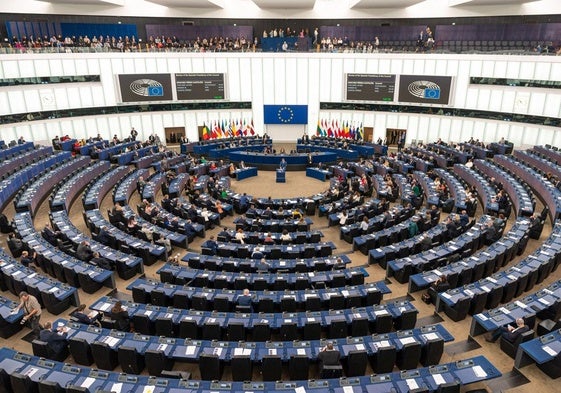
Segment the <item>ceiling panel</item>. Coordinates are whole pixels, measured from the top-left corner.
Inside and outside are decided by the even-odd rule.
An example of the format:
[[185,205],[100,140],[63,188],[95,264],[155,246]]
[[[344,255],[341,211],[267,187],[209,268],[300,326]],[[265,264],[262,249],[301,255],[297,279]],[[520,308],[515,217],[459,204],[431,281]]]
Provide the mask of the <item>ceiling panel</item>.
[[475,5],[479,6],[490,5],[512,5],[528,3],[538,1],[540,0],[451,0],[449,3],[450,6],[468,6]]
[[157,4],[169,7],[188,8],[210,8],[214,9],[219,8],[223,8],[225,0],[146,0],[148,1]]
[[38,1],[55,4],[74,4],[79,5],[83,4],[92,5],[101,5],[114,4],[123,6],[125,1],[126,0],[38,0]]
[[392,9],[399,8],[405,8],[416,4],[421,3],[425,0],[359,0],[351,2],[351,8],[359,9],[378,8],[388,8]]
[[262,0],[252,0],[259,8],[264,9],[313,9],[315,4],[315,0]]

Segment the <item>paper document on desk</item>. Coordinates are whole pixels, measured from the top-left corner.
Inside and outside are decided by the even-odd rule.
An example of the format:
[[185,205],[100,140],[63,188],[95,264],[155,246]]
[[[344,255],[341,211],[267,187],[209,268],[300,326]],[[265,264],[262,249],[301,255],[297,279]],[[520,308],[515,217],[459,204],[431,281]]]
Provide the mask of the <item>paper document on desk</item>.
[[432,375],[434,380],[437,385],[445,384],[446,382],[444,378],[443,378],[441,374],[434,374]]
[[428,334],[424,334],[424,337],[428,340],[434,340],[439,338],[437,334],[435,333],[426,333]]
[[306,355],[306,350],[303,348],[298,348],[297,350],[297,354],[300,355]]
[[375,342],[374,345],[378,348],[382,348],[391,346],[388,340],[381,340],[383,341]]
[[353,386],[347,385],[343,387],[343,392],[346,393],[354,393]]
[[269,349],[268,350],[268,354],[271,355],[277,355],[277,349],[275,348],[271,348]]
[[544,299],[543,298],[539,298],[538,301],[545,305],[549,305],[550,303]]
[[403,345],[411,343],[415,343],[417,341],[412,337],[407,337],[400,339],[400,341]]
[[304,386],[300,386],[296,388],[295,389],[295,393],[306,393],[306,390]]
[[219,357],[220,357],[223,350],[222,348],[214,348],[213,353],[214,354],[218,356]]
[[355,346],[356,350],[364,350],[366,349],[364,345],[365,344],[359,343],[361,344],[356,344]]
[[480,378],[485,378],[487,375],[487,373],[483,370],[481,366],[477,365],[475,366],[472,367],[472,368],[476,376]]
[[527,308],[527,305],[517,300],[516,302],[515,300],[515,303],[518,307],[523,308]]
[[406,382],[410,390],[418,389],[419,387],[415,379],[407,379]]
[[157,349],[160,351],[165,351],[167,349],[168,345],[166,344],[162,344],[158,345]]
[[116,393],[121,393],[123,383],[114,383],[111,389],[111,392]]
[[556,356],[557,354],[557,352],[547,345],[546,345],[542,347],[542,348],[545,352],[552,356]]
[[345,290],[341,291],[341,294],[346,297],[350,296],[349,295],[349,291],[348,290]]
[[143,391],[143,393],[153,393],[155,389],[155,386],[144,386]]
[[86,389],[90,387],[95,381],[95,379],[90,377],[87,377],[80,386],[86,388]]
[[114,337],[107,337],[105,340],[108,346],[113,347],[119,342],[119,339]]
[[441,293],[441,296],[447,299],[451,299],[449,298],[453,297],[449,294],[445,292]]
[[105,311],[110,310],[108,309],[112,306],[111,305],[110,303],[104,303],[104,304],[99,307],[99,308],[101,311]]
[[185,354],[188,355],[193,355],[195,354],[196,346],[187,346],[185,350]]

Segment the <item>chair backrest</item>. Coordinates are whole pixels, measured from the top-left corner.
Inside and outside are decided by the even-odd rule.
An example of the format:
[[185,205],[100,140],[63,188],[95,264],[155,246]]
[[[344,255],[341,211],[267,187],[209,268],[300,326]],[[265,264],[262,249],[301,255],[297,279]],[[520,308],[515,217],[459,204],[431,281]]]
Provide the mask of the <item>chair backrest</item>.
[[444,340],[441,338],[436,338],[438,339],[428,340],[422,348],[421,357],[420,361],[422,365],[426,367],[431,365],[435,365],[439,363],[443,353],[444,345]]
[[214,297],[213,307],[215,311],[224,312],[229,312],[230,310],[230,305],[229,300],[227,297],[218,295]]
[[32,341],[32,346],[33,354],[36,356],[48,359],[52,358],[51,357],[51,353],[49,350],[48,344],[45,342],[38,339],[36,339]]
[[293,322],[289,323],[286,322],[281,325],[280,330],[280,339],[283,341],[292,341],[297,339],[298,337],[298,331],[297,324]]
[[74,362],[81,365],[90,366],[93,362],[93,358],[90,346],[85,339],[73,337],[68,340],[70,353],[72,355]]
[[58,383],[54,381],[45,380],[41,380],[37,383],[38,393],[63,393],[66,391]]
[[436,392],[439,393],[459,393],[460,391],[461,385],[459,382],[455,381],[451,382],[439,385],[439,386]]
[[252,379],[253,373],[252,362],[250,356],[233,356],[231,360],[232,373],[232,377],[233,381],[248,381]]
[[171,318],[167,318],[164,316],[162,316],[157,318],[154,324],[155,326],[155,335],[160,336],[171,337],[175,334],[173,334],[174,326],[173,321]]
[[123,372],[128,373],[136,374],[140,374],[145,367],[145,363],[144,356],[139,354],[134,347],[120,346],[118,349],[118,360]]
[[348,334],[347,329],[347,324],[345,320],[335,320],[330,323],[328,334],[328,338],[342,338],[347,337]]
[[353,318],[351,325],[351,336],[356,337],[363,336],[367,336],[369,333],[369,322],[367,318]]
[[420,360],[421,352],[421,344],[418,342],[412,342],[404,345],[401,350],[397,352],[396,365],[402,370],[416,369]]
[[281,379],[282,375],[282,361],[280,357],[276,355],[265,355],[262,360],[262,376],[264,381],[276,381]]
[[153,324],[149,317],[147,315],[139,314],[135,314],[133,317],[133,322],[135,331],[139,333],[149,335],[153,335],[154,333]]
[[376,373],[387,373],[392,371],[396,362],[397,353],[396,348],[392,345],[384,347],[381,347],[376,351],[371,359],[372,370]]
[[263,323],[256,323],[258,324],[254,324],[253,331],[253,341],[257,341],[262,342],[270,340],[271,335],[270,326],[269,324]]
[[307,356],[303,355],[295,355],[290,357],[289,364],[289,375],[291,380],[307,380],[309,372],[309,360]]
[[347,360],[346,376],[348,377],[357,376],[361,376],[365,375],[368,360],[368,356],[366,351],[362,350],[353,350],[348,353]]
[[231,322],[233,323],[228,323],[227,330],[227,334],[229,342],[230,341],[244,341],[246,338],[246,333],[244,324],[240,322]]
[[202,380],[220,380],[222,376],[222,366],[220,360],[218,356],[213,354],[201,354],[199,361],[199,367]]
[[393,319],[391,314],[387,313],[388,314],[381,314],[376,316],[375,323],[375,333],[387,333],[391,331],[393,327]]
[[306,340],[316,340],[320,339],[321,335],[321,326],[320,322],[307,322],[304,324],[303,331],[303,339]]
[[219,323],[215,322],[205,322],[205,323],[202,330],[202,335],[204,340],[220,340],[221,338],[221,327]]
[[415,325],[417,317],[417,310],[406,310],[401,313],[401,314],[395,321],[395,326],[396,330],[412,329]]
[[181,338],[185,338],[198,339],[199,337],[199,331],[198,326],[196,322],[192,320],[182,320],[180,321],[179,330],[179,337]]
[[151,298],[151,302],[153,305],[166,307],[169,305],[167,297],[164,291],[160,290],[152,290],[150,294]]
[[117,353],[110,348],[106,343],[98,341],[94,341],[91,345],[90,343],[93,358],[98,368],[106,370],[113,370],[117,366],[118,362]]
[[145,361],[147,370],[150,376],[160,376],[164,370],[171,370],[175,361],[165,356],[164,352],[160,350],[146,350],[144,354]]

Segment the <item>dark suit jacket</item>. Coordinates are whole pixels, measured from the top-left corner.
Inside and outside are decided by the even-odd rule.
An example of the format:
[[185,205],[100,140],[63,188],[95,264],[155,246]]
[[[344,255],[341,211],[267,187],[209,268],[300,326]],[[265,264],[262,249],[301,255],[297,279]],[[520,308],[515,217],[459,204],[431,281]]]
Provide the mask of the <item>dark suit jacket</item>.
[[40,330],[39,339],[42,341],[46,342],[49,348],[56,354],[61,353],[67,345],[67,334],[66,332],[60,335],[55,331],[46,329]]
[[323,369],[323,366],[335,366],[340,365],[340,353],[339,351],[334,349],[335,350],[327,350],[323,351],[318,354],[318,360],[320,371]]
[[508,330],[504,332],[503,333],[503,337],[507,340],[511,342],[512,342],[516,341],[517,337],[521,334],[529,330],[529,326],[524,325],[524,326],[513,331],[509,332]]

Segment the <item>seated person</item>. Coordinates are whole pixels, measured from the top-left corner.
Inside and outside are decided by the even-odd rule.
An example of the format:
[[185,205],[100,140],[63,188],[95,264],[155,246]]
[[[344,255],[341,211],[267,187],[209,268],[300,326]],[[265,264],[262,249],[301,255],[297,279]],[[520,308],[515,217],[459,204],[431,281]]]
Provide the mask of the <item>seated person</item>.
[[24,245],[21,239],[17,237],[14,233],[10,233],[9,236],[7,243],[9,248],[11,251],[13,256],[16,257],[21,255],[24,249]]
[[442,275],[434,282],[431,285],[427,291],[423,296],[423,299],[425,302],[435,304],[438,293],[447,291],[447,290],[451,289],[446,276]]
[[251,292],[247,288],[243,290],[243,294],[238,297],[237,301],[237,305],[245,308],[249,308],[249,312],[253,312],[252,304],[253,300],[253,296],[249,293]]
[[510,342],[514,342],[520,334],[530,330],[530,329],[525,323],[523,318],[517,318],[515,327],[511,325],[502,326],[494,331],[487,334],[485,338],[486,342],[494,342],[498,340],[501,336]]
[[261,247],[257,246],[253,249],[253,251],[251,255],[251,259],[260,259],[264,258],[263,250]]
[[212,234],[209,239],[202,244],[202,247],[207,248],[210,250],[211,250],[211,255],[216,255],[217,250],[218,246],[216,240],[215,242],[214,237]]
[[89,262],[93,257],[93,252],[89,243],[85,240],[83,240],[78,246],[76,252],[76,254],[77,258],[83,261]]
[[68,329],[64,326],[56,328],[53,328],[51,322],[46,322],[43,327],[39,334],[39,339],[47,344],[50,351],[51,351],[55,358],[64,352],[67,346],[67,333]]
[[85,304],[81,304],[71,315],[72,318],[81,323],[91,325],[96,325],[101,327],[100,320],[103,314],[96,311],[92,311],[88,313],[85,312],[86,306]]
[[335,349],[332,342],[328,342],[326,346],[322,348],[318,356],[318,363],[320,374],[320,379],[323,375],[324,367],[327,366],[340,366],[340,356],[341,356],[339,351]]
[[112,237],[108,231],[108,227],[104,224],[100,229],[98,234],[97,235],[97,241],[105,245],[109,245]]
[[285,243],[287,242],[291,242],[292,240],[292,238],[287,229],[283,229],[282,233],[280,237],[280,240]]
[[131,330],[130,319],[129,314],[123,306],[121,301],[117,301],[114,305],[110,312],[110,316],[116,323],[116,329],[121,331],[128,332]]
[[265,258],[262,258],[257,262],[256,267],[258,273],[265,273],[269,271],[270,264],[269,266],[269,264]]
[[36,254],[34,251],[32,255],[29,255],[28,251],[22,251],[20,262],[20,263],[26,267],[34,267],[30,265],[36,265]]
[[100,268],[108,270],[115,270],[115,267],[112,262],[108,259],[100,256],[101,255],[97,252],[93,252],[93,256],[91,260],[88,262]]

